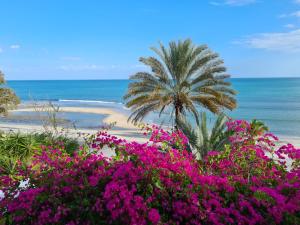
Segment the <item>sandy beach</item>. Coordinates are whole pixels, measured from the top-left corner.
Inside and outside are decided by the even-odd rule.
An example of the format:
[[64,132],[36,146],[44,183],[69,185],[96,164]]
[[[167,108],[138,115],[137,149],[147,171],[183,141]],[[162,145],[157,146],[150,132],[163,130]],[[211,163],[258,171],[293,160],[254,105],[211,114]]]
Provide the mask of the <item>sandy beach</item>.
[[[142,134],[138,127],[127,121],[128,117],[127,115],[110,108],[100,107],[60,107],[60,112],[67,112],[86,113],[103,115],[105,116],[103,120],[104,124],[108,124],[116,122],[114,128],[109,131],[109,133],[118,137],[127,139],[128,140],[133,140],[139,142],[143,142],[148,141]],[[9,123],[0,123],[0,130],[12,130],[24,132],[43,131],[43,126],[41,125],[25,124]],[[300,148],[300,137],[283,136],[279,136],[280,142],[279,140],[278,146],[285,144],[290,143]],[[93,134],[98,131],[94,129],[85,129],[81,128],[79,129],[69,129],[70,135],[75,135],[79,132]],[[12,111],[23,112],[34,112],[36,108],[30,107],[22,108]]]
[[[140,142],[144,142],[148,140],[143,136],[143,135],[139,128],[135,126],[131,123],[127,121],[128,119],[127,115],[121,113],[109,108],[103,108],[105,107],[97,108],[75,107],[61,107],[59,112],[67,112],[86,113],[90,113],[102,115],[106,115],[103,121],[105,124],[116,123],[113,129],[109,130],[109,133],[116,136],[120,138],[125,138],[129,140]],[[0,130],[12,130],[16,131],[25,132],[43,131],[43,126],[41,125],[26,124],[8,123],[0,123]],[[67,128],[70,135],[74,136],[78,133],[86,133],[93,134],[98,131],[94,129],[87,129],[81,128],[77,129]],[[34,112],[36,108],[26,107],[28,108],[23,108],[11,111],[24,112]]]

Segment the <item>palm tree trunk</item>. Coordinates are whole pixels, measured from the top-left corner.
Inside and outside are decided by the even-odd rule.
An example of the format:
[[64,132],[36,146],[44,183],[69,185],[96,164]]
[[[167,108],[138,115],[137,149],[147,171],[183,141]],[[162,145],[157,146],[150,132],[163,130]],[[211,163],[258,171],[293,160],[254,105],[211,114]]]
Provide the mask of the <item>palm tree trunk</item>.
[[178,128],[178,126],[177,121],[181,118],[179,118],[182,112],[182,110],[183,110],[181,105],[177,104],[175,104],[175,124],[174,122],[175,126],[174,128],[177,130]]

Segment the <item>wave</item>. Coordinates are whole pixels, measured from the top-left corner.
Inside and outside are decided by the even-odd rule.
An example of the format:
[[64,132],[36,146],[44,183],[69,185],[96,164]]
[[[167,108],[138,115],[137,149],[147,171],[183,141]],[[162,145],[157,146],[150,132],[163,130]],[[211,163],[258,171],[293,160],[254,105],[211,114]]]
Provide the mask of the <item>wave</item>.
[[123,105],[123,103],[121,102],[108,101],[94,100],[86,100],[70,99],[60,99],[57,101],[62,102],[73,102],[88,103],[93,103],[108,104],[118,104]]

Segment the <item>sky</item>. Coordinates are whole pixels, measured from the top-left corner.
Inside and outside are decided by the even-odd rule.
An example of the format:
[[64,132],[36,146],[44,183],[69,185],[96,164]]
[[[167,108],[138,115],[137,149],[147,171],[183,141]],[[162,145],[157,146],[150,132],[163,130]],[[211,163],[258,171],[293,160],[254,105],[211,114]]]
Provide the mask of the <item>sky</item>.
[[135,72],[147,70],[138,60],[140,56],[154,56],[150,46],[157,46],[159,42],[166,44],[170,41],[190,38],[197,45],[206,44],[214,51],[219,53],[232,77],[300,77],[300,0],[150,0],[42,0],[0,0],[0,68],[5,74],[8,80],[61,79],[126,79]]

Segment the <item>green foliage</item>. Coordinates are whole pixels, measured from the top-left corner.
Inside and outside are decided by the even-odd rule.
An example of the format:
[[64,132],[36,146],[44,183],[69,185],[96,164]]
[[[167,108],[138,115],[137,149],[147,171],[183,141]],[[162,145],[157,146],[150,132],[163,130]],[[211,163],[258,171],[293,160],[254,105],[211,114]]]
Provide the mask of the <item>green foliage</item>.
[[261,200],[269,202],[273,204],[274,204],[274,199],[267,194],[267,193],[261,191],[257,191],[253,193],[254,198],[256,198],[258,200],[263,201]]
[[2,173],[9,174],[13,174],[16,169],[18,161],[20,161],[27,162],[36,149],[37,150],[39,146],[39,143],[34,139],[32,135],[23,135],[19,133],[11,133],[7,134],[3,133],[0,137],[0,169]]
[[38,141],[41,145],[45,145],[47,146],[60,144],[64,146],[66,153],[67,153],[71,155],[77,150],[79,149],[80,145],[77,139],[68,137],[63,135],[59,135],[57,136],[49,132],[46,132],[42,133],[37,133],[33,134],[34,139]]
[[141,57],[140,61],[151,68],[151,72],[139,72],[130,77],[134,82],[130,83],[127,94],[124,97],[127,106],[134,110],[129,119],[136,123],[142,120],[148,114],[153,111],[159,111],[160,115],[167,110],[172,110],[172,117],[175,112],[175,119],[182,115],[189,113],[193,115],[198,124],[199,122],[199,114],[196,106],[203,107],[214,113],[219,113],[224,107],[231,110],[236,107],[236,101],[234,97],[236,93],[231,87],[231,83],[226,80],[231,75],[225,74],[226,70],[218,54],[213,53],[206,45],[194,46],[191,40],[187,40],[169,43],[169,49],[161,44],[159,49],[151,48],[160,58],[150,57]]
[[198,155],[198,156],[202,158],[206,156],[208,152],[212,150],[216,151],[220,151],[225,149],[225,145],[229,142],[229,138],[230,134],[226,129],[226,124],[227,118],[225,114],[219,114],[210,133],[207,126],[207,122],[206,113],[202,111],[201,116],[201,124],[193,128],[189,122],[183,117],[180,117],[177,121],[178,126],[187,137],[192,148]]
[[1,87],[1,86],[5,84],[4,74],[0,71],[0,111],[0,115],[6,115],[8,110],[10,109],[14,109],[20,102],[19,98],[16,95],[11,89],[5,87]]
[[60,136],[55,136],[51,133],[40,133],[24,134],[11,132],[9,133],[2,133],[0,136],[0,172],[8,174],[13,175],[19,161],[26,162],[24,163],[30,162],[31,157],[35,152],[40,150],[41,145],[48,146],[63,145],[66,152],[71,155],[77,150],[78,150],[80,145],[76,139],[67,137],[62,135]]
[[261,121],[254,119],[250,122],[250,123],[252,134],[253,135],[260,135],[266,132],[267,131],[269,131],[269,128]]
[[7,133],[9,134],[2,133],[0,139],[0,152],[3,154],[11,156],[16,156],[20,158],[20,159],[24,159],[27,158],[32,155],[32,151],[37,150],[39,147],[39,143],[34,137],[34,135],[29,135],[18,133]]

